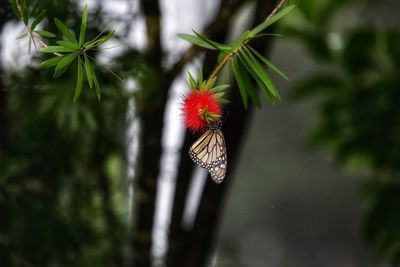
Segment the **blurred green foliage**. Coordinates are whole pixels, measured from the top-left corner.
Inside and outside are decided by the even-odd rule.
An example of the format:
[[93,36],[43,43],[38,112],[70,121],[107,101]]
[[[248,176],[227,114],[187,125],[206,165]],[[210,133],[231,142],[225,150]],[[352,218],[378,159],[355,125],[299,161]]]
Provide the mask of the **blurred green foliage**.
[[[73,66],[57,79],[53,79],[51,72],[39,68],[37,62],[43,59],[43,54],[37,53],[34,57],[34,64],[18,71],[2,70],[0,86],[1,114],[1,127],[2,135],[0,157],[0,266],[121,266],[123,259],[123,249],[126,244],[127,223],[127,210],[126,147],[126,127],[129,95],[120,87],[118,82],[108,71],[98,70],[98,76],[104,98],[101,103],[97,102],[95,89],[86,88],[78,103],[72,104],[76,79],[76,70]],[[56,16],[66,21],[71,28],[79,29],[81,23],[80,16],[75,15],[81,13],[75,3],[67,1],[40,1],[40,8],[47,8],[45,23]],[[99,34],[104,28],[103,17],[100,9],[91,14],[86,33],[91,38]],[[126,51],[134,57],[118,57],[112,66],[122,73],[132,71],[136,53],[132,49]],[[92,51],[91,56],[95,59],[100,51]],[[49,25],[50,31],[54,32],[54,26]]]
[[[299,3],[301,23],[288,24],[286,30],[288,34],[300,40],[311,56],[321,67],[315,72],[309,75],[295,86],[293,96],[298,99],[319,95],[319,120],[307,139],[314,145],[328,149],[337,161],[354,170],[370,173],[370,179],[361,186],[366,205],[364,231],[365,238],[375,247],[378,255],[396,265],[400,264],[400,215],[399,211],[400,201],[400,103],[400,27],[380,27],[371,20],[362,19],[354,26],[346,25],[344,30],[334,29],[334,22],[339,20],[350,21],[352,20],[343,16],[342,10],[347,9],[353,12],[344,13],[356,16],[357,12],[373,11],[377,8],[367,1],[322,1],[306,0]],[[385,14],[378,14],[384,20]]]

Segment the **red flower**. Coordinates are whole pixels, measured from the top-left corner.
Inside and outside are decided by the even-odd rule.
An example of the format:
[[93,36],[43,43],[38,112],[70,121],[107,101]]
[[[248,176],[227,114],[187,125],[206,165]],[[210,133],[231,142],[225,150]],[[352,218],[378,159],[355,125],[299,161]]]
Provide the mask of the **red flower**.
[[209,90],[192,90],[184,96],[182,109],[184,118],[184,122],[187,128],[191,129],[193,131],[198,131],[206,127],[211,121],[218,120],[222,114],[221,107],[215,95]]

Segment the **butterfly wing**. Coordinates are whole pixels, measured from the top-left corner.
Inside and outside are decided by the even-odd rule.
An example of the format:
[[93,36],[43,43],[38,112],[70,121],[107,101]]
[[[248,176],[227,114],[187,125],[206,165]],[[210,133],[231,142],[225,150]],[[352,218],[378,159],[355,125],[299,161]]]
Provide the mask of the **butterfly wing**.
[[192,160],[201,167],[206,168],[209,172],[213,181],[216,183],[221,183],[225,177],[227,164],[227,160],[225,142],[223,134],[220,129],[209,129],[193,144],[189,150],[189,154]]

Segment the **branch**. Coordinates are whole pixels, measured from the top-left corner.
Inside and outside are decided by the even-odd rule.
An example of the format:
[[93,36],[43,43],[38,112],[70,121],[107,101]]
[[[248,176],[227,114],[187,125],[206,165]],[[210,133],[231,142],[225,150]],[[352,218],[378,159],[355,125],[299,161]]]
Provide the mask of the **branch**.
[[16,4],[20,17],[20,19],[23,19],[23,14],[22,7],[20,5],[19,0],[16,0]]
[[[235,10],[239,9],[239,8],[247,3],[247,1],[240,1],[232,0],[234,1],[226,0],[221,1],[220,9],[217,15],[214,19],[206,28],[203,32],[205,36],[211,39],[215,39],[214,37],[218,35],[218,33],[224,30],[229,22],[235,14]],[[190,46],[182,55],[179,61],[178,60],[168,72],[167,70],[167,74],[170,78],[175,76],[182,71],[183,67],[195,57],[199,52],[200,48],[194,45]]]
[[280,10],[282,6],[286,1],[287,0],[281,0],[276,6],[273,11],[269,14],[266,20],[268,20]]
[[[225,56],[223,60],[220,63],[215,69],[213,73],[211,74],[207,80],[207,84],[215,77],[216,77],[221,70],[225,65],[228,62],[235,56],[239,49],[235,49],[235,50]],[[279,11],[282,6],[286,1],[287,0],[281,0],[275,7],[271,13],[270,13],[266,19],[267,20],[268,20]],[[254,38],[248,38],[241,46],[241,47],[245,46],[248,42],[252,40]]]
[[[43,47],[48,47],[48,46],[41,38],[36,32],[32,31],[30,27],[28,26],[27,25],[27,29],[30,35],[32,38],[34,42],[35,40],[40,43]],[[24,20],[23,19],[23,13],[22,8],[19,2],[19,0],[16,0],[16,5],[19,13],[20,19]],[[57,52],[54,52],[53,55],[58,56],[63,56],[63,55]],[[36,49],[36,46],[35,47]]]
[[[29,30],[30,34],[33,39],[39,42],[42,46],[47,48],[48,46],[40,37],[36,32],[30,31],[30,28]],[[63,55],[57,52],[52,53],[53,55],[58,56],[58,57],[63,56]]]

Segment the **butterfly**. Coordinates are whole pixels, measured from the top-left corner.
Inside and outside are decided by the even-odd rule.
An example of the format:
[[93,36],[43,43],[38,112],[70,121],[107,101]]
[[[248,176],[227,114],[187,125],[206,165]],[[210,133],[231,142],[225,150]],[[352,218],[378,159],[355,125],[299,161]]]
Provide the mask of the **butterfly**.
[[189,150],[189,155],[192,160],[201,167],[207,169],[210,174],[213,181],[218,184],[224,180],[226,172],[227,166],[227,157],[224,136],[221,130],[222,125],[222,121],[217,121],[208,126],[206,132],[204,132],[198,140],[193,143]]

